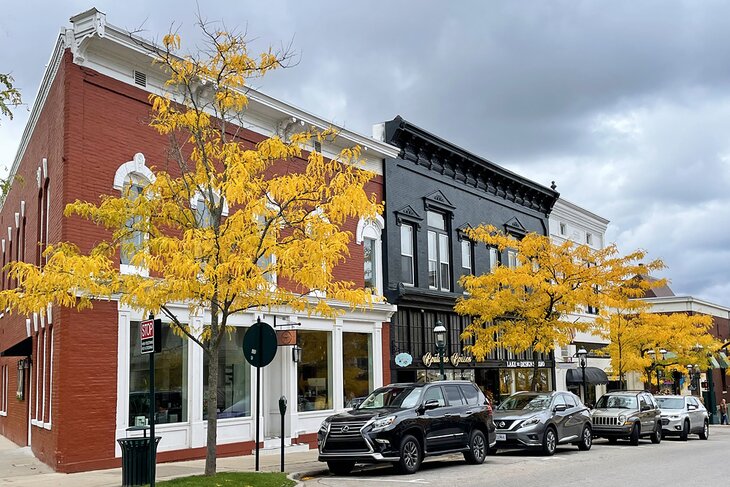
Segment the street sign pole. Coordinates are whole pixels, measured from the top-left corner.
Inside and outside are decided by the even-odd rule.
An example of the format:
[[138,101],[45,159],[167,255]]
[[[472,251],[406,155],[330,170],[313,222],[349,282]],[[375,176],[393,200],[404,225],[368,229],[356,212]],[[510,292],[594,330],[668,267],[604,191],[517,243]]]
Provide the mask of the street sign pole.
[[149,456],[149,483],[150,487],[154,487],[155,483],[156,463],[155,411],[156,413],[155,388],[155,354],[161,351],[161,320],[155,320],[153,315],[150,314],[148,320],[143,320],[140,324],[140,335],[141,353],[149,355],[149,397],[148,395],[149,407],[150,445]]
[[150,441],[149,464],[150,471],[149,474],[150,487],[155,487],[155,481],[156,465],[155,444],[156,439],[155,436],[155,352],[149,354],[149,376],[150,380],[149,393],[149,404],[150,426]]
[[244,337],[243,346],[244,355],[247,361],[257,369],[256,376],[256,415],[255,438],[255,471],[259,471],[259,449],[261,410],[261,368],[271,363],[276,354],[277,348],[277,339],[275,331],[267,323],[261,322],[260,317],[255,324],[247,331]]

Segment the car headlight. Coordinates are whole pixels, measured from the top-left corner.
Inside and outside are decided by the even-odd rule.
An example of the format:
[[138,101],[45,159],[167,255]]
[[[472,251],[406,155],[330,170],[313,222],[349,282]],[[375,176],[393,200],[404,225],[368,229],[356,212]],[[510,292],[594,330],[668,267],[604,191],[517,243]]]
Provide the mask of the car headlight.
[[395,421],[396,417],[394,416],[389,416],[384,418],[376,420],[372,424],[371,430],[373,431],[383,429],[389,426]]
[[677,420],[680,419],[681,416],[679,415],[671,415],[670,414],[669,419],[673,420]]
[[619,415],[618,419],[618,423],[621,424],[625,423],[627,419],[627,416],[625,415]]
[[330,418],[326,418],[322,423],[320,427],[320,431],[325,432],[329,432],[330,424],[331,424],[331,420]]
[[541,422],[539,416],[534,416],[524,421],[520,426],[520,428],[523,428],[535,425]]

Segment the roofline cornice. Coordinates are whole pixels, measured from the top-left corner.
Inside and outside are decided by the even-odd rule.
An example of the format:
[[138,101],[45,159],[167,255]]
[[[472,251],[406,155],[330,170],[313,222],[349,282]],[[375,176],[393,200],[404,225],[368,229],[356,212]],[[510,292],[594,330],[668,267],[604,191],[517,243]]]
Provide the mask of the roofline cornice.
[[690,296],[666,296],[662,297],[640,298],[640,299],[653,307],[658,306],[674,306],[683,308],[681,311],[704,313],[700,308],[703,307],[709,310],[714,311],[713,316],[730,319],[730,307],[723,306]]
[[422,153],[431,154],[440,154],[442,159],[461,161],[486,173],[488,180],[501,179],[511,186],[515,185],[521,190],[531,192],[539,196],[545,202],[541,206],[541,211],[548,215],[559,196],[559,192],[539,184],[472,153],[421,128],[398,116],[391,121],[385,123],[385,140],[400,149],[399,157],[405,159],[418,159]]

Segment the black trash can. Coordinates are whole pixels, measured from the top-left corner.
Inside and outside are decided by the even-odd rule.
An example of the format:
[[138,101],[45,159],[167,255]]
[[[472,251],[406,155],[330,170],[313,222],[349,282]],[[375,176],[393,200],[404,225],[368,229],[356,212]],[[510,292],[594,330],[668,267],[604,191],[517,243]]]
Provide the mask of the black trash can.
[[[122,487],[128,487],[146,485],[150,483],[150,438],[144,437],[142,438],[125,438],[117,440],[122,450]],[[155,453],[161,437],[155,437]]]

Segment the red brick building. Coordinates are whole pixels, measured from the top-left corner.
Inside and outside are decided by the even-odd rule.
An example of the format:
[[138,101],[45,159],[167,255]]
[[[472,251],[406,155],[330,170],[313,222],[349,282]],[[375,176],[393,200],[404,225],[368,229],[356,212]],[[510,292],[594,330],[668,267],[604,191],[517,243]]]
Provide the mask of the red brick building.
[[[86,250],[109,235],[89,221],[62,216],[65,205],[77,199],[97,201],[100,196],[120,191],[128,177],[151,179],[153,168],[167,170],[167,140],[148,127],[150,92],[160,92],[164,80],[145,49],[125,31],[107,23],[105,15],[93,9],[71,18],[71,26],[59,35],[10,173],[15,181],[1,208],[0,222],[3,264],[15,260],[40,263],[44,244],[70,240]],[[138,434],[126,429],[145,422],[147,360],[140,355],[137,328],[142,313],[107,300],[83,312],[54,307],[43,317],[0,313],[0,433],[20,445],[30,445],[35,455],[59,471],[70,472],[120,466],[122,455],[115,439]],[[390,374],[388,321],[396,307],[382,303],[365,312],[348,311],[335,320],[284,313],[274,316],[264,313],[245,313],[235,318],[236,331],[222,351],[219,432],[219,455],[248,454],[254,446],[254,415],[260,410],[263,428],[261,442],[283,434],[288,444],[312,444],[322,419],[345,406],[347,400],[380,386]],[[157,358],[156,378],[160,461],[204,457],[206,428],[203,405],[205,358],[196,344],[178,337],[163,325],[163,351]],[[245,329],[259,317],[267,321],[296,322],[303,360],[294,363],[290,347],[280,347],[274,362],[264,370],[262,405],[255,407],[255,374],[243,359],[240,345]],[[325,128],[329,122],[253,90],[246,116],[245,138],[252,144],[299,123]],[[365,266],[371,266],[373,282],[382,290],[381,243],[382,222],[352,222],[353,241],[349,260],[337,269],[338,277],[363,283]],[[382,160],[398,156],[397,148],[342,128],[337,141],[321,148],[326,155],[357,144],[368,149],[364,152],[367,168],[378,174],[367,189],[382,197]],[[278,399],[282,394],[290,398],[284,433],[279,430]],[[203,325],[204,317],[186,316],[191,324]],[[364,259],[364,245],[372,246],[371,261]],[[3,272],[2,287],[15,286]]]

